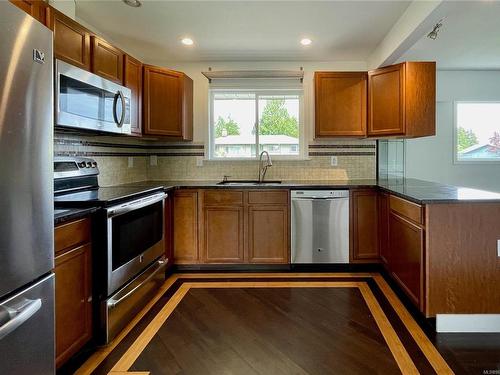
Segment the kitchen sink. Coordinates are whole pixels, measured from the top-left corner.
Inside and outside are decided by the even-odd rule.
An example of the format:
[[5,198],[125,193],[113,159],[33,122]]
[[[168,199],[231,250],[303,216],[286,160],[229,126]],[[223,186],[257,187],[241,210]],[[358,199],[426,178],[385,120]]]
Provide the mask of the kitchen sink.
[[281,184],[281,181],[273,180],[271,180],[260,182],[257,180],[229,180],[225,181],[222,181],[217,183],[217,185],[232,186],[258,186],[273,185],[277,185]]

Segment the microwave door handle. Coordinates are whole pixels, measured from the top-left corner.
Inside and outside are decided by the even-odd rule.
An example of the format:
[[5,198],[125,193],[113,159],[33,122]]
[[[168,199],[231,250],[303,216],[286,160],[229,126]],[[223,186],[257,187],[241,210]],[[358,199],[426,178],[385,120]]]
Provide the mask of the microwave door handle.
[[[113,114],[114,120],[118,127],[122,127],[125,120],[125,116],[126,108],[125,109],[126,103],[125,98],[121,90],[118,90],[116,94],[115,95],[113,103]],[[122,104],[121,109],[122,107],[121,115],[120,119],[118,119],[117,110],[117,103],[118,99],[120,99]]]

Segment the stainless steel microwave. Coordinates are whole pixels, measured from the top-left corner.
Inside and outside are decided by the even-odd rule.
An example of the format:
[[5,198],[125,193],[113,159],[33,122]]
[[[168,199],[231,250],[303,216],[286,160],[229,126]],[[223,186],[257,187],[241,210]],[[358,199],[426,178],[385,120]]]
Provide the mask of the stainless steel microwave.
[[55,127],[60,128],[70,128],[74,130],[85,130],[101,132],[124,134],[131,134],[131,121],[130,110],[131,90],[123,86],[60,60],[56,60],[55,95]]

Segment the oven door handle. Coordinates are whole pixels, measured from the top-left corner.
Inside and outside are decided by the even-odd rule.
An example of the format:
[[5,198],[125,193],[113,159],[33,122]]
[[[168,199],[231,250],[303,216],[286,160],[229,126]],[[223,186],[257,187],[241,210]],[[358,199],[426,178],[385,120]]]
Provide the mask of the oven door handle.
[[162,201],[168,197],[168,194],[164,193],[160,193],[154,195],[139,199],[135,200],[131,202],[120,205],[110,207],[110,208],[106,209],[107,215],[108,218],[112,218],[123,214],[132,211],[154,204],[158,202]]
[[[155,269],[145,278],[138,284],[129,290],[125,289],[123,290],[124,294],[120,296],[120,292],[115,295],[108,300],[107,303],[108,308],[114,308],[133,294],[144,285],[146,284],[162,270],[168,261],[169,260],[165,258],[160,258],[162,259],[157,260]],[[117,296],[117,299],[113,298]]]

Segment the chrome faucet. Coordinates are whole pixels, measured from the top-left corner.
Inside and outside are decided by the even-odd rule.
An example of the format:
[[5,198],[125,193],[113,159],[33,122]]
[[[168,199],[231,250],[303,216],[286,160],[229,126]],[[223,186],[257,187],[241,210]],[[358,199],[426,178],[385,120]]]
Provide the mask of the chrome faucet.
[[[271,158],[268,152],[264,150],[260,153],[259,162],[259,180],[258,178],[259,183],[263,183],[268,168],[272,166],[272,163]],[[266,159],[263,163],[263,156],[266,155]]]

